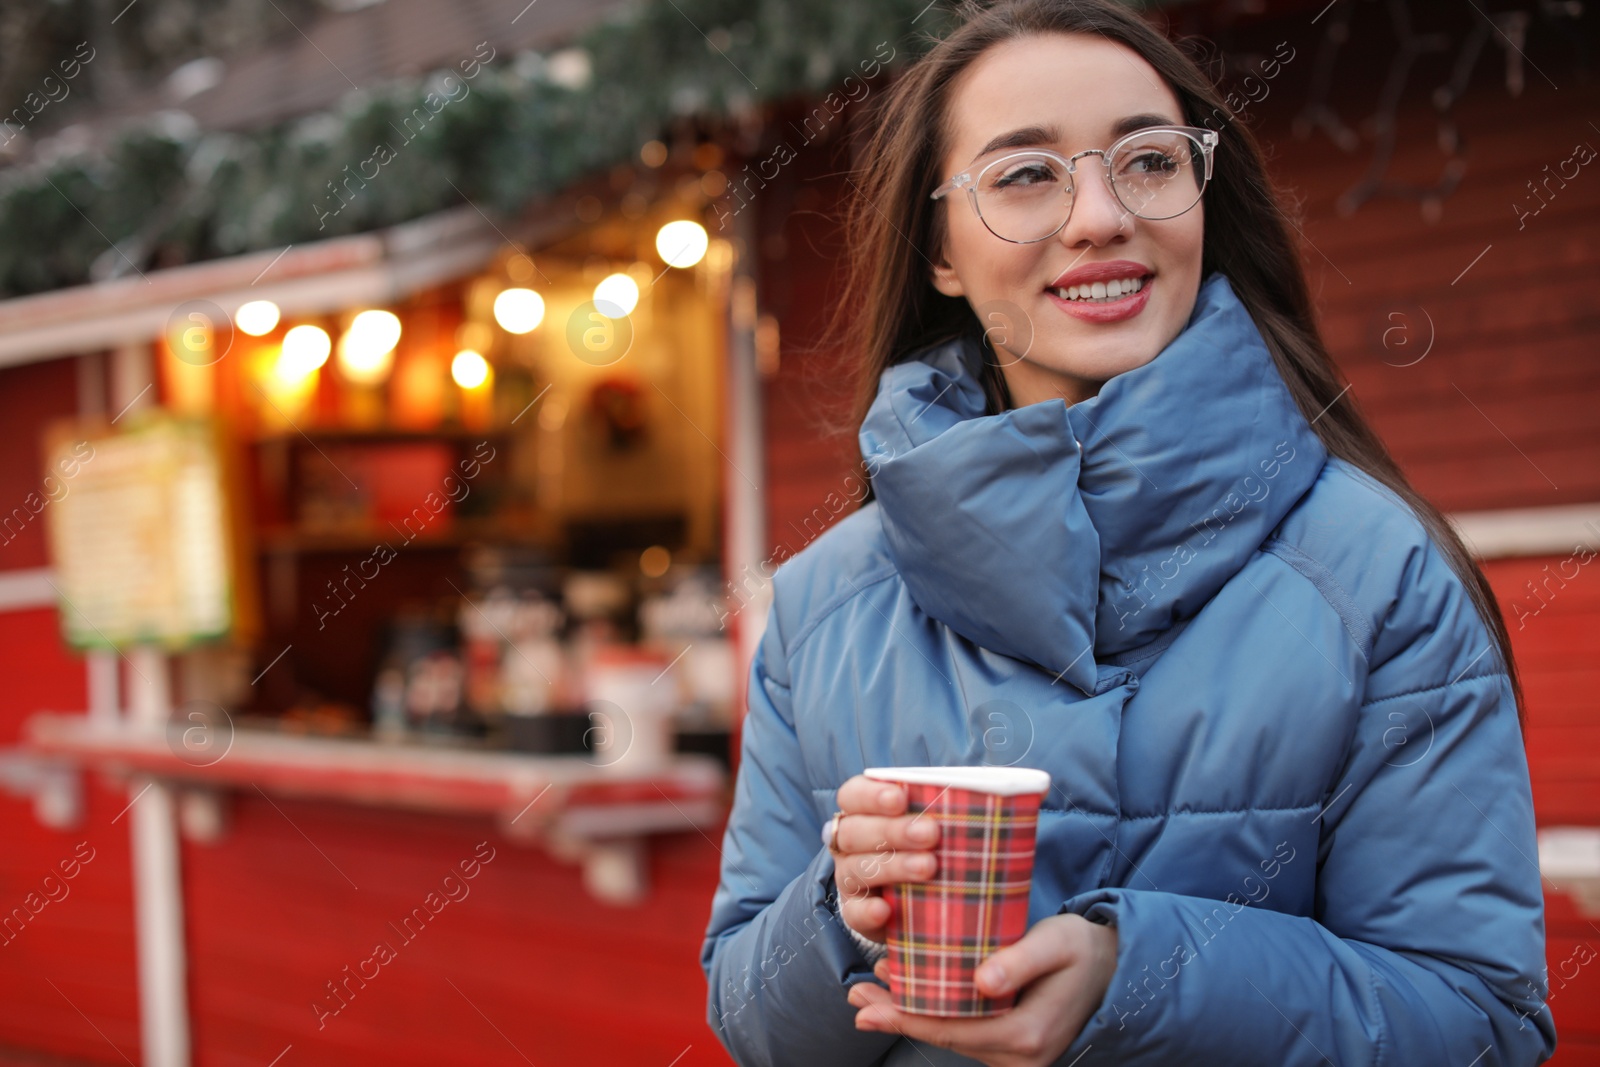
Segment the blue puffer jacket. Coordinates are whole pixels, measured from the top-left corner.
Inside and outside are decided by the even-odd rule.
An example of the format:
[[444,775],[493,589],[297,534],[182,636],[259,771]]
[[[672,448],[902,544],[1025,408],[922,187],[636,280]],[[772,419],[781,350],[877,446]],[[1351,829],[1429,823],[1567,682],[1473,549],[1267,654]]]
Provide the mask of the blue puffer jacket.
[[777,569],[767,626],[752,663],[740,769],[704,951],[711,1026],[740,1065],[970,1064],[942,1048],[855,1029],[846,990],[871,970],[837,915],[832,859],[818,838],[841,783],[869,766],[998,763],[1044,768],[1054,780],[1041,817],[1029,922],[1072,912],[1118,927],[1117,968],[1108,993],[1061,1064],[1461,1067],[1542,1063],[1556,1043],[1545,997],[1543,905],[1527,766],[1507,674],[1463,586],[1403,501],[1349,464],[1330,457],[1292,400],[1247,312],[1221,274],[1206,278],[1186,329],[1152,362],[1112,378],[1095,397],[1071,406],[1056,399],[985,417],[972,343],[951,340],[887,371],[859,436],[878,496]]

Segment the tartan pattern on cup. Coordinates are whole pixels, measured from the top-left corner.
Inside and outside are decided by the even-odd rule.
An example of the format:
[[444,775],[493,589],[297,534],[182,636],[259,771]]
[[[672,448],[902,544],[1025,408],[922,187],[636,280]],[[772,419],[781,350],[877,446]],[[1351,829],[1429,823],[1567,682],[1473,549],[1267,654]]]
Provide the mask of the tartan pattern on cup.
[[936,784],[902,783],[908,794],[910,812],[924,812],[940,824],[941,836],[935,850],[937,869],[932,879],[893,886],[895,908],[887,926],[889,988],[899,1009],[908,1013],[953,1017],[979,1017],[999,1014],[1014,1006],[1015,992],[994,999],[980,994],[973,981],[977,966],[993,952],[1020,939],[1027,929],[1040,794],[1004,796]]

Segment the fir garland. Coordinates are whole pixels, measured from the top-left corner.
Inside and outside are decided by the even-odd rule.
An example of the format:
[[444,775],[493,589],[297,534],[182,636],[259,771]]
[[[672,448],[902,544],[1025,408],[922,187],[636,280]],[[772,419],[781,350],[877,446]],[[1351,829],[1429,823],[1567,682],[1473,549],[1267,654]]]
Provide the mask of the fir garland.
[[124,131],[109,149],[0,173],[0,296],[15,296],[165,266],[268,249],[401,223],[470,199],[484,210],[508,214],[595,171],[638,158],[639,147],[684,118],[726,120],[746,126],[758,120],[760,105],[801,94],[821,97],[888,42],[898,62],[920,53],[947,24],[948,12],[923,0],[646,0],[592,27],[556,56],[495,54],[488,45],[450,70],[348,94],[334,109],[250,134],[199,131],[184,115],[164,114]]

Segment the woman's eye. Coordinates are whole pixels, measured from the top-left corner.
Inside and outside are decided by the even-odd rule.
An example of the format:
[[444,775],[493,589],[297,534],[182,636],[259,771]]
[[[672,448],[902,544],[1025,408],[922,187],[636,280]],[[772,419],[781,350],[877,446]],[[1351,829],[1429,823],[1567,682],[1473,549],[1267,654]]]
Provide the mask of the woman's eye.
[[1138,155],[1129,161],[1126,172],[1137,174],[1148,174],[1169,175],[1175,173],[1179,168],[1178,161],[1162,152],[1156,151],[1148,151]]
[[1017,166],[996,177],[993,183],[994,187],[999,188],[1020,185],[1030,185],[1056,181],[1056,176],[1053,169],[1044,163],[1030,163]]

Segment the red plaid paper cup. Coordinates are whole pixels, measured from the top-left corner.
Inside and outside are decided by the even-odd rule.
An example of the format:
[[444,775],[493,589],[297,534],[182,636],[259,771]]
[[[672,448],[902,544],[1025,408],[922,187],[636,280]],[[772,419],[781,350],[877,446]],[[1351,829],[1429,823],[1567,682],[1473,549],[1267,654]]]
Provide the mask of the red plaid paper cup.
[[995,951],[1020,939],[1027,929],[1039,805],[1051,782],[1048,772],[1028,768],[977,766],[965,767],[868,768],[866,777],[899,783],[908,790],[909,811],[937,820],[942,831],[935,851],[937,870],[932,879],[892,886],[894,910],[887,925],[889,986],[898,1008],[909,1013],[950,1017],[979,1017],[999,1014],[1014,1006],[1015,992],[995,999],[980,994],[973,979],[978,965]]

